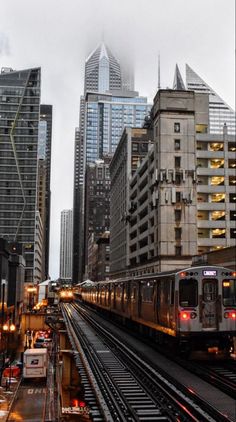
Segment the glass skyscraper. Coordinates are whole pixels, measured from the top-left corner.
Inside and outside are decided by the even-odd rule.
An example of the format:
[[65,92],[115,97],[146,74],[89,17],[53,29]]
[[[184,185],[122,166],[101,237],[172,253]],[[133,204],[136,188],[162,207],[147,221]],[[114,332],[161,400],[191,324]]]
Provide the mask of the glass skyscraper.
[[86,123],[85,130],[85,146],[84,151],[86,159],[84,160],[86,163],[93,162],[107,154],[113,154],[119,141],[125,127],[142,127],[145,117],[149,112],[151,108],[151,105],[147,103],[147,97],[138,97],[137,93],[133,93],[130,91],[124,92],[120,91],[120,96],[111,94],[87,93],[85,101],[85,119]]
[[23,247],[23,251],[26,263],[25,281],[32,283],[35,278],[35,247],[36,217],[37,183],[38,139],[38,133],[40,110],[40,85],[41,73],[40,68],[35,68],[18,71],[14,71],[11,69],[4,69],[0,75],[0,236],[10,241],[19,242]]
[[73,218],[74,218],[73,231],[73,283],[82,280],[83,266],[83,249],[84,193],[85,174],[86,164],[102,159],[104,155],[113,154],[119,141],[124,128],[127,127],[142,127],[145,117],[151,108],[147,103],[147,98],[139,97],[137,92],[133,91],[133,82],[132,69],[129,65],[126,69],[122,69],[118,61],[103,42],[87,58],[85,64],[84,97],[81,97],[80,106],[80,124],[75,136],[74,191]]
[[196,92],[209,94],[209,132],[212,134],[223,134],[223,128],[225,123],[226,123],[229,136],[230,135],[235,135],[235,111],[208,85],[196,72],[192,70],[188,64],[186,64],[186,85],[188,90],[192,90]]

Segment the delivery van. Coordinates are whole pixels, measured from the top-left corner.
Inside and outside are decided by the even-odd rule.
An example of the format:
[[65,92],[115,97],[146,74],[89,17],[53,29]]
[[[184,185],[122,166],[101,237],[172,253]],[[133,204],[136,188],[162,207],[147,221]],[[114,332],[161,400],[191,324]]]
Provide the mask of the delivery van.
[[48,353],[47,348],[43,348],[39,349],[26,349],[24,353],[23,364],[23,378],[44,378],[47,376],[48,360]]

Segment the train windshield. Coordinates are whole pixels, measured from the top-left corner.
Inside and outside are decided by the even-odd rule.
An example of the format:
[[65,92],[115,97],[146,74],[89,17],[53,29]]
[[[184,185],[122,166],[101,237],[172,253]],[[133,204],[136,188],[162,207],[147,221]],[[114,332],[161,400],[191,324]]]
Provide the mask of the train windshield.
[[189,279],[186,278],[179,281],[179,303],[181,307],[193,307],[197,306],[198,302],[198,283],[196,279],[191,278]]
[[228,280],[223,280],[223,305],[226,306],[236,306],[236,279],[226,279]]

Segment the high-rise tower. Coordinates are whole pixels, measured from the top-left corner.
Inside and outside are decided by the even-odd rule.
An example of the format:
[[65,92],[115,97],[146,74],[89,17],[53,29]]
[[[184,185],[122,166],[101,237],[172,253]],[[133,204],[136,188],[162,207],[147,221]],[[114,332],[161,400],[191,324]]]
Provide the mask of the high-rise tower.
[[12,69],[3,69],[0,75],[0,188],[0,236],[10,241],[15,241],[23,245],[23,252],[26,262],[25,281],[31,283],[35,281],[34,267],[35,255],[36,211],[37,187],[38,130],[39,122],[40,100],[40,68],[36,68],[17,71],[12,71]]
[[38,185],[38,189],[39,195],[42,190],[42,186],[45,190],[41,196],[41,201],[39,201],[39,210],[43,216],[44,223],[43,228],[44,247],[43,262],[43,271],[42,275],[43,279],[47,279],[49,276],[49,251],[50,229],[50,220],[51,198],[50,182],[51,168],[51,153],[52,131],[52,105],[40,105],[40,121],[39,125],[40,135],[39,139],[42,143],[42,148],[46,148],[44,154],[38,157],[39,159],[39,167],[44,175],[43,179],[41,181]]
[[121,89],[122,85],[121,75],[121,71],[120,66],[118,62],[107,47],[102,43],[92,52],[86,60],[85,65],[85,75],[84,92],[90,91],[94,91],[103,93],[109,90],[114,90]]
[[60,277],[61,281],[68,282],[72,282],[72,240],[73,228],[72,230],[73,225],[72,210],[63,210],[61,213],[61,222],[60,245]]
[[98,48],[94,50],[86,60],[85,67],[84,95],[81,99],[80,106],[80,122],[79,131],[76,136],[75,145],[74,204],[73,213],[74,217],[73,236],[73,283],[82,280],[82,275],[84,264],[81,260],[81,253],[84,249],[81,243],[84,238],[83,224],[84,218],[84,181],[86,166],[88,163],[92,163],[99,159],[103,159],[105,154],[113,154],[118,143],[124,127],[142,127],[144,119],[151,107],[147,102],[147,98],[139,97],[138,93],[131,90],[133,86],[132,67],[128,65],[127,69],[121,69],[120,64],[103,42]]
[[209,132],[212,134],[223,134],[223,128],[225,123],[226,123],[229,135],[235,135],[235,113],[233,109],[207,84],[196,72],[192,70],[188,64],[186,64],[186,85],[188,90],[192,90],[196,92],[209,94]]

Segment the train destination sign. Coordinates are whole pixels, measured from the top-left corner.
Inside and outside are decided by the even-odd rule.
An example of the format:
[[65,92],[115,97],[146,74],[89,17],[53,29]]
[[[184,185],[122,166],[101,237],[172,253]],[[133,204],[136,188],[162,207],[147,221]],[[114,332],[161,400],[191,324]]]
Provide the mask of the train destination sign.
[[217,271],[215,270],[203,270],[203,276],[217,276]]

